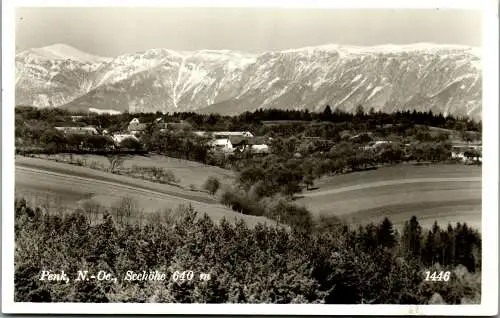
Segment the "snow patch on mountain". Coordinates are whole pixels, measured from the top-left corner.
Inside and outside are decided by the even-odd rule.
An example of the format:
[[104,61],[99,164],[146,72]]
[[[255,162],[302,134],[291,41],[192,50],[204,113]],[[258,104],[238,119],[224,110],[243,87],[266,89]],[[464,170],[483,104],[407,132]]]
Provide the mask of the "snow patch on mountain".
[[369,100],[374,96],[380,91],[384,88],[382,86],[378,86],[374,88],[373,89],[370,94],[366,99],[367,100]]
[[353,83],[359,80],[359,78],[360,80],[362,76],[363,75],[359,74],[355,76],[354,79],[351,80],[351,83]]
[[76,61],[82,63],[100,63],[109,60],[109,58],[102,57],[90,54],[82,51],[71,46],[64,44],[59,43],[48,46],[39,48],[34,48],[21,53],[17,56],[31,56],[34,60],[38,59],[43,60],[71,60]]

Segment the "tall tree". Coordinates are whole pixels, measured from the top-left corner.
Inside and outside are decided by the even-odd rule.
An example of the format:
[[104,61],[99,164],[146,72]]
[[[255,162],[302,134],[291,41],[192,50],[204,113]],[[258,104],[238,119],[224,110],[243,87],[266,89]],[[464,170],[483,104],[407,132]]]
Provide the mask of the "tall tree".
[[386,217],[384,219],[379,226],[377,235],[378,237],[378,242],[380,246],[386,247],[390,249],[394,247],[396,242],[396,239],[394,234],[393,225],[391,221]]
[[326,121],[327,121],[331,120],[332,116],[332,111],[329,105],[327,105],[324,110],[322,114],[322,119]]
[[444,265],[442,261],[443,257],[441,255],[443,254],[442,245],[442,235],[441,230],[436,221],[435,221],[431,230],[428,231],[425,239],[424,246],[422,253],[422,258],[423,262],[427,265],[431,265],[435,263],[440,263]]
[[415,216],[411,217],[410,221],[405,222],[402,238],[403,242],[403,247],[406,254],[411,257],[420,258],[421,254],[422,236],[422,229]]
[[356,107],[355,114],[357,117],[363,117],[365,113],[364,110],[363,106],[360,104],[359,103]]

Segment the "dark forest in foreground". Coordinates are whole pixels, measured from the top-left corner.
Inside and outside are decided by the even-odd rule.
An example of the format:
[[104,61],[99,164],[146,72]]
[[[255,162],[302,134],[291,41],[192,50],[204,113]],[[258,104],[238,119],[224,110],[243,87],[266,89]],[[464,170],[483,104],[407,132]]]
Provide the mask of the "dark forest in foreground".
[[[153,213],[144,218],[134,218],[134,212],[128,203],[101,213],[94,206],[64,213],[31,207],[23,200],[15,200],[15,302],[127,302],[238,303],[312,303],[357,304],[363,303],[412,304],[443,303],[451,304],[480,303],[481,261],[481,238],[478,232],[461,223],[443,229],[436,225],[430,230],[421,229],[415,216],[406,223],[402,233],[397,233],[388,219],[353,230],[333,217],[312,221],[307,229],[300,226],[261,225],[250,228],[243,222],[232,223],[224,220],[217,224],[205,215],[200,217],[191,207],[180,207],[176,210]],[[138,272],[156,270],[172,275],[175,271],[191,271],[210,273],[211,279],[207,281],[194,280],[181,283],[170,280],[129,282],[121,279],[129,269]],[[73,276],[81,269],[94,273],[104,270],[119,278],[117,283],[96,280],[73,282],[48,282],[39,280],[42,270],[64,271]],[[425,271],[451,271],[450,281],[425,281]]]

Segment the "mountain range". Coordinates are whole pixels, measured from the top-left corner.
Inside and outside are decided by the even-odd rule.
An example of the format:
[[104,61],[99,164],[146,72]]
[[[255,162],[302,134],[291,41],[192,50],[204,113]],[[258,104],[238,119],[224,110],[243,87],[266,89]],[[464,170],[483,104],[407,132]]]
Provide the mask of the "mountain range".
[[112,58],[95,56],[64,44],[58,44],[24,51],[16,54],[16,104],[40,107],[59,107],[70,110],[108,112],[171,112],[180,111],[215,112],[223,114],[234,114],[261,108],[304,109],[322,111],[327,106],[353,112],[359,104],[365,108],[389,112],[397,110],[416,110],[481,118],[481,105],[482,71],[480,49],[472,47],[421,43],[411,45],[388,45],[368,47],[329,45],[259,53],[224,50],[176,51],[165,49],[154,49],[122,55]]

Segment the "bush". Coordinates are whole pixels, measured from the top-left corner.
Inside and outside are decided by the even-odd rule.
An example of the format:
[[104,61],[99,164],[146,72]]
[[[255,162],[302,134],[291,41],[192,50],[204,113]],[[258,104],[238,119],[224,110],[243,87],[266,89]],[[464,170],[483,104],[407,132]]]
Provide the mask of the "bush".
[[258,201],[262,198],[267,194],[266,187],[263,181],[258,181],[252,185],[249,190],[248,195],[252,200]]
[[203,185],[203,189],[207,190],[211,195],[214,195],[216,193],[220,186],[220,182],[216,177],[210,176],[205,182]]
[[264,210],[260,204],[251,198],[244,192],[238,190],[232,189],[226,189],[222,191],[219,199],[220,203],[230,208],[234,211],[240,213],[250,215],[260,216],[264,214]]
[[123,164],[126,158],[125,156],[118,154],[114,154],[106,156],[108,160],[110,165],[109,168],[109,172],[114,173],[118,171]]
[[138,151],[142,150],[142,144],[137,140],[133,138],[124,138],[119,145],[120,148],[134,151]]
[[171,170],[163,170],[163,175],[162,177],[163,181],[167,182],[168,183],[179,183],[180,181],[174,174]]
[[310,213],[305,207],[290,203],[283,199],[281,199],[267,207],[265,214],[265,216],[271,219],[278,221],[278,223],[282,223],[290,225],[293,228],[297,230],[307,232],[311,230],[313,226],[313,221]]

